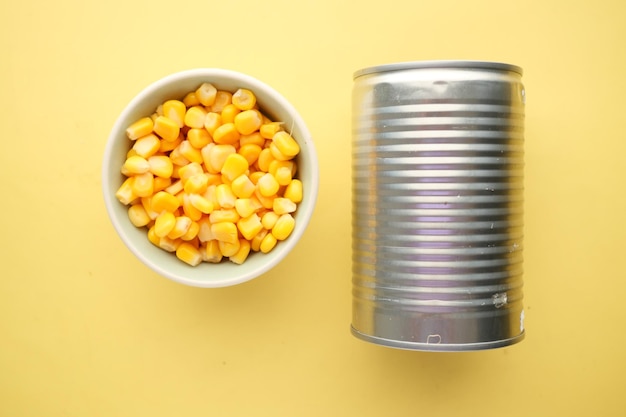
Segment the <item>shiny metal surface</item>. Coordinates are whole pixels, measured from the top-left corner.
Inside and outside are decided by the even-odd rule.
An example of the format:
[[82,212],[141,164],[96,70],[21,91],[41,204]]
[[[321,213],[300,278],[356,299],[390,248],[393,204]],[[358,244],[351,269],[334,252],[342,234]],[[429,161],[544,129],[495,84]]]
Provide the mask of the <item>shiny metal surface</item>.
[[474,350],[505,346],[519,341],[524,337],[522,294],[523,250],[524,88],[521,81],[521,68],[507,64],[466,61],[426,61],[369,68],[356,72],[353,93],[353,142],[352,146],[353,198],[353,306],[352,333],[361,339],[386,346],[405,349],[445,351]]

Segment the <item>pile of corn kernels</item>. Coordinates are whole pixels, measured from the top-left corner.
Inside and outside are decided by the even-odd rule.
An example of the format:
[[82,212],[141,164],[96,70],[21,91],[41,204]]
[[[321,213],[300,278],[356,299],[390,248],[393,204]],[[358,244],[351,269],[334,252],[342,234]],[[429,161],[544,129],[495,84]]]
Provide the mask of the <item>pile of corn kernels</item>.
[[118,200],[128,207],[128,214],[133,226],[147,229],[147,238],[155,245],[168,252],[174,252],[179,259],[192,266],[205,262],[218,263],[227,258],[235,264],[242,264],[252,252],[268,253],[281,241],[287,239],[295,227],[294,213],[303,196],[303,184],[295,176],[297,169],[295,158],[300,151],[298,143],[282,126],[281,122],[271,120],[259,110],[254,92],[242,88],[233,93],[221,90],[209,83],[204,83],[181,100],[167,100],[150,116],[139,119],[127,128],[126,133],[133,145],[127,155],[121,170],[126,179],[116,193]]

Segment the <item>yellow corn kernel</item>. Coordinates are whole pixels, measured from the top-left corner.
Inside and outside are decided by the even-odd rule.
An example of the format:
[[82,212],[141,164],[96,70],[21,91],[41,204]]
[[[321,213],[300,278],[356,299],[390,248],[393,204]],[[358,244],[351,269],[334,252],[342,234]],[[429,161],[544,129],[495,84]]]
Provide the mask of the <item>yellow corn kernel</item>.
[[225,184],[220,184],[216,186],[216,198],[220,207],[225,208],[235,208],[235,202],[237,198],[230,187]]
[[136,154],[144,158],[147,158],[155,154],[159,151],[160,147],[160,139],[155,134],[151,133],[147,135],[137,139],[135,141],[132,149],[134,150]]
[[215,143],[222,144],[233,144],[237,142],[240,138],[240,134],[235,127],[234,123],[224,123],[215,129],[213,133],[213,139]]
[[193,146],[187,139],[181,142],[178,148],[180,153],[183,157],[191,162],[199,163],[203,162],[201,151]]
[[192,91],[185,95],[183,99],[183,103],[184,103],[186,107],[192,107],[201,104],[197,96],[195,91]]
[[286,161],[291,159],[294,158],[283,154],[278,148],[274,142],[272,141],[270,144],[269,148],[273,157],[278,160],[282,161]]
[[138,174],[134,176],[134,180],[132,184],[132,187],[135,194],[140,197],[144,197],[152,195],[154,192],[154,178],[153,173],[147,172],[142,174]]
[[182,132],[181,132],[177,138],[173,141],[169,141],[162,139],[160,141],[160,145],[159,152],[164,153],[169,152],[178,147],[180,143],[184,140],[184,136]]
[[204,173],[202,166],[197,162],[193,162],[181,167],[178,171],[180,178],[183,182],[183,184],[190,178],[196,175],[199,175]]
[[171,160],[168,156],[162,155],[155,155],[149,157],[147,161],[149,165],[149,172],[156,176],[164,178],[171,178],[173,171],[173,164]]
[[174,227],[176,223],[176,218],[172,212],[166,211],[162,211],[156,219],[154,227],[156,235],[161,238],[167,236],[171,231]]
[[222,124],[221,115],[220,113],[212,112],[208,112],[206,116],[205,117],[204,127],[212,137],[214,133],[217,128]]
[[165,191],[174,196],[178,194],[179,192],[183,190],[183,184],[182,180],[178,180],[174,182],[163,191]]
[[262,149],[265,145],[266,138],[265,140],[258,131],[247,135],[241,135],[240,138],[240,146],[244,146],[248,144],[253,144],[258,146]]
[[184,191],[189,194],[201,194],[205,192],[208,186],[209,179],[206,173],[200,173],[190,176],[184,183]]
[[228,257],[234,256],[239,251],[241,244],[240,240],[238,239],[233,243],[221,241],[218,240],[218,244],[220,251],[223,255],[223,256]]
[[142,204],[138,203],[139,204],[134,204],[129,207],[128,211],[128,215],[131,222],[134,226],[138,227],[142,227],[147,225],[151,220],[144,208]]
[[243,111],[249,110],[254,108],[256,104],[256,97],[253,92],[247,89],[239,88],[232,96],[232,103],[239,109]]
[[262,242],[265,237],[269,232],[268,230],[264,229],[263,229],[258,233],[256,234],[250,242],[252,251],[256,252],[260,251],[260,246]]
[[212,139],[208,131],[203,127],[201,128],[193,128],[188,131],[187,135],[187,139],[191,144],[194,148],[201,149],[205,146],[212,142]]
[[160,191],[152,196],[151,201],[151,209],[157,213],[161,213],[165,211],[169,212],[173,212],[179,207],[180,203],[179,199],[175,196],[165,191]]
[[272,229],[271,234],[278,240],[284,240],[291,234],[294,229],[295,225],[295,220],[291,214],[287,213],[281,215]]
[[240,220],[240,216],[234,207],[229,209],[222,209],[214,210],[210,213],[209,218],[210,223],[214,224],[215,223],[226,222],[235,223]]
[[241,175],[245,174],[249,167],[247,160],[241,155],[237,153],[230,153],[226,158],[220,172],[230,181],[232,181]]
[[215,173],[220,173],[223,167],[224,163],[229,155],[236,153],[235,147],[231,145],[221,145],[210,144],[202,148],[201,152],[205,166],[208,172]]
[[134,177],[129,177],[121,185],[116,192],[116,197],[123,205],[128,205],[139,197],[135,193],[132,185],[134,181]]
[[186,233],[179,238],[184,241],[190,241],[196,238],[198,234],[200,227],[198,222],[194,221],[192,221]]
[[232,243],[238,242],[238,231],[237,227],[234,223],[228,222],[219,222],[211,225],[211,232],[215,238],[219,241],[225,242]]
[[199,106],[189,107],[186,112],[184,116],[184,125],[185,125],[191,128],[204,128],[204,125],[207,112],[203,107]]
[[179,145],[170,152],[169,157],[173,163],[174,164],[180,166],[184,166],[190,163],[190,161],[184,157],[181,153],[180,144],[182,144],[182,141]]
[[245,218],[241,218],[237,223],[238,230],[245,239],[250,240],[259,232],[263,229],[263,224],[262,226],[261,220],[257,214],[253,214]]
[[279,215],[272,211],[269,211],[265,213],[261,219],[262,224],[265,229],[270,230],[274,227],[279,217]]
[[268,196],[263,196],[260,192],[257,184],[257,188],[253,197],[250,198],[256,198],[264,208],[272,210],[273,206],[273,201],[275,197],[276,199],[276,195]]
[[213,212],[214,206],[212,202],[211,202],[203,196],[198,194],[189,194],[189,198],[191,205],[197,209],[201,212],[205,214],[209,214]]
[[153,130],[153,120],[149,117],[143,117],[130,125],[126,130],[127,137],[131,140],[135,140],[146,135],[150,134]]
[[166,235],[171,239],[175,239],[179,238],[185,234],[188,230],[191,225],[192,221],[189,217],[185,216],[176,217],[174,226],[170,232]]
[[165,116],[158,116],[154,122],[154,132],[158,134],[162,139],[169,141],[175,141],[178,137],[180,132],[180,128],[176,122],[169,118]]
[[183,193],[182,198],[182,206],[184,214],[190,218],[194,221],[197,221],[201,219],[204,213],[201,211],[192,204],[191,199],[189,194]]
[[236,107],[236,106],[232,104],[228,104],[221,110],[222,123],[233,123],[235,119],[235,116],[241,112],[241,110]]
[[275,236],[271,233],[267,233],[260,243],[259,250],[263,253],[268,253],[276,246],[277,242],[277,240]]
[[205,251],[204,256],[204,261],[212,263],[218,263],[222,261],[223,256],[219,248],[219,240],[212,240],[207,242]]
[[273,175],[267,173],[260,177],[256,185],[261,195],[265,197],[269,197],[275,195],[278,191],[280,186]]
[[274,198],[273,205],[273,210],[277,215],[281,215],[289,213],[292,213],[296,211],[296,203],[287,198],[279,198]]
[[162,249],[168,252],[175,252],[179,246],[182,242],[180,239],[171,239],[166,236],[164,236],[159,238],[159,242],[158,246]]
[[229,259],[232,262],[240,265],[244,263],[247,258],[249,254],[251,249],[251,245],[249,241],[241,239],[239,243],[240,243],[239,250],[235,254],[230,256]]
[[186,111],[186,105],[182,101],[176,100],[168,100],[163,103],[162,111],[164,116],[175,122],[178,127],[181,128],[184,126],[184,119]]
[[152,200],[153,196],[149,196],[147,197],[141,197],[140,201],[143,208],[146,213],[150,219],[151,221],[156,219],[160,213],[153,210],[152,207]]
[[289,199],[295,203],[300,203],[303,198],[303,185],[301,181],[297,179],[293,179],[287,186],[284,192],[283,196]]
[[211,224],[207,216],[203,216],[201,219],[196,222],[199,226],[199,229],[197,233],[197,236],[200,242],[207,242],[215,239],[215,238],[211,231]]
[[253,165],[257,160],[262,150],[261,146],[251,143],[249,143],[244,145],[240,145],[240,146],[237,152],[244,157],[247,161],[249,166]]
[[220,182],[216,184],[212,184],[208,186],[204,194],[203,192],[203,197],[213,204],[214,208],[219,208],[219,202],[217,198],[217,186],[221,184],[221,180],[220,178]]
[[288,133],[284,131],[278,131],[272,139],[273,142],[282,154],[288,157],[294,157],[300,152],[300,148],[296,140]]
[[255,171],[248,175],[252,183],[256,185],[257,184],[259,179],[264,175],[265,175],[265,172],[261,171]]
[[198,87],[195,92],[196,97],[199,102],[204,106],[212,106],[216,100],[217,90],[212,84],[208,83],[204,83]]
[[156,246],[160,246],[159,245],[160,238],[156,235],[154,226],[153,226],[149,228],[147,236],[149,241]]
[[216,93],[214,102],[211,106],[211,112],[221,113],[225,106],[232,103],[232,93],[226,91],[218,90]]
[[234,117],[234,125],[237,130],[240,134],[245,135],[251,134],[256,131],[261,127],[263,119],[262,115],[256,110],[247,110],[241,112]]
[[231,188],[234,194],[240,199],[245,199],[250,197],[254,194],[256,187],[254,183],[250,180],[248,176],[244,174],[239,176],[233,180],[231,184]]
[[276,172],[275,177],[280,186],[284,186],[289,185],[292,180],[292,178],[291,169],[290,169],[286,167],[279,167]]
[[282,123],[280,122],[269,122],[271,123],[266,123],[264,124],[259,128],[260,134],[263,138],[268,139],[272,139],[276,133],[282,130]]
[[196,266],[202,262],[202,256],[198,248],[188,242],[182,242],[176,250],[176,254],[177,258],[188,264],[192,266]]
[[262,206],[258,200],[249,198],[238,198],[235,202],[235,208],[238,214],[243,218],[250,216],[258,210],[262,208]]
[[130,158],[132,156],[136,156],[137,154],[137,152],[133,149],[131,147],[131,150],[130,148],[126,154],[126,159]]
[[146,159],[138,155],[135,155],[128,158],[123,164],[122,169],[126,172],[132,175],[147,173],[150,169],[150,165]]
[[159,191],[165,190],[167,188],[172,184],[172,179],[170,178],[166,178],[158,176],[154,176],[154,185],[153,190],[155,193]]
[[257,165],[260,171],[267,172],[265,173],[269,172],[269,168],[272,161],[276,159],[268,148],[264,148],[260,153],[257,161]]

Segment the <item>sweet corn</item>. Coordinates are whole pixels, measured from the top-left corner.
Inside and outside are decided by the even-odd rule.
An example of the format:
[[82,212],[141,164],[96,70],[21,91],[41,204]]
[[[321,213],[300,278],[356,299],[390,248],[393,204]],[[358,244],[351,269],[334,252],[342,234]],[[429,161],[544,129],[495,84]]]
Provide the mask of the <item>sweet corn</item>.
[[155,155],[149,157],[147,161],[149,165],[149,172],[156,176],[164,178],[171,178],[173,171],[173,164],[171,160],[168,156],[162,155]]
[[209,218],[210,223],[214,224],[215,223],[226,222],[235,223],[240,220],[240,216],[234,207],[230,209],[222,209],[214,210],[210,213]]
[[192,91],[185,95],[183,102],[184,103],[186,107],[191,107],[196,106],[201,104],[197,96],[195,91]]
[[205,146],[212,142],[212,139],[208,131],[203,127],[201,128],[193,128],[188,131],[187,135],[187,139],[194,148],[201,149]]
[[202,262],[202,256],[198,248],[187,242],[182,242],[176,250],[176,255],[179,259],[188,264],[192,266],[196,266]]
[[230,181],[232,181],[236,178],[244,174],[248,170],[249,166],[247,160],[241,155],[237,153],[232,153],[227,156],[225,161],[220,172]]
[[291,169],[290,169],[286,167],[279,167],[274,175],[279,185],[284,186],[288,185],[292,180],[292,178]]
[[230,243],[234,243],[238,241],[238,231],[237,227],[234,223],[228,222],[219,222],[211,225],[211,232],[215,238],[219,241]]
[[255,252],[259,252],[260,250],[260,246],[262,242],[265,237],[269,232],[268,230],[264,229],[263,229],[258,233],[256,234],[250,242],[251,246],[251,250]]
[[266,172],[260,171],[256,171],[249,174],[249,177],[252,183],[256,185],[261,177],[266,174]]
[[260,243],[259,250],[263,253],[268,253],[276,246],[277,242],[277,240],[275,236],[271,233],[267,233]]
[[180,179],[184,183],[190,178],[196,175],[204,174],[204,170],[200,164],[201,163],[193,162],[181,167],[179,170]]
[[220,113],[212,112],[208,112],[206,116],[205,117],[204,127],[209,133],[212,137],[217,128],[222,124],[221,115]]
[[286,161],[291,159],[294,158],[283,154],[279,149],[276,144],[272,141],[270,144],[269,148],[272,155],[275,159],[282,161]]
[[199,106],[189,107],[184,115],[184,125],[185,125],[191,128],[204,128],[204,124],[206,119],[207,111],[203,107]]
[[207,175],[203,172],[190,176],[184,183],[184,191],[189,194],[201,194],[205,192],[208,187],[208,183],[209,179]]
[[179,238],[185,234],[188,230],[191,225],[192,221],[189,217],[185,216],[179,216],[175,218],[175,223],[173,229],[166,235],[171,239],[175,239]]
[[221,113],[225,106],[232,103],[232,93],[221,90],[217,90],[214,102],[211,106],[211,112]]
[[235,127],[234,123],[224,123],[215,129],[213,133],[213,139],[215,143],[222,144],[233,144],[239,140],[240,134]]
[[150,197],[141,197],[140,201],[143,208],[146,213],[150,219],[151,221],[156,219],[160,213],[153,210],[152,207],[152,200],[153,196],[148,196]]
[[190,163],[190,161],[184,157],[181,153],[181,150],[180,145],[182,142],[179,145],[170,152],[169,156],[173,164],[180,166],[184,166]]
[[268,209],[272,209],[273,207],[273,201],[276,197],[275,195],[269,196],[263,196],[260,192],[257,184],[257,188],[253,197],[254,198],[256,198],[264,208]]
[[264,148],[260,153],[258,159],[257,158],[257,163],[259,170],[265,172],[269,172],[269,168],[272,161],[276,159],[268,148]]
[[203,148],[201,152],[205,166],[209,172],[214,173],[221,173],[222,168],[228,156],[231,154],[237,153],[235,147],[231,145],[220,145],[210,144]]
[[237,197],[232,190],[227,184],[221,184],[216,186],[216,198],[220,207],[225,208],[234,208]]
[[279,217],[280,216],[273,211],[268,211],[263,215],[261,219],[262,225],[265,229],[270,230],[274,227]]
[[204,106],[212,106],[215,102],[217,93],[217,89],[213,85],[209,83],[203,83],[195,92],[196,97],[199,102]]
[[273,175],[267,173],[258,179],[257,187],[259,191],[262,196],[267,197],[275,195],[278,191],[280,185],[276,180]]
[[295,212],[297,206],[294,202],[286,198],[279,197],[274,199],[273,204],[273,210],[277,215],[281,215]]
[[233,192],[239,199],[251,197],[254,193],[256,188],[254,183],[250,180],[248,176],[243,174],[233,180],[231,184],[231,188]]
[[213,212],[214,206],[212,202],[211,202],[203,196],[198,194],[189,194],[189,198],[191,205],[197,209],[201,212],[205,214],[209,214]]
[[253,92],[247,89],[239,88],[232,96],[232,103],[239,109],[243,111],[253,109],[256,104],[256,97]]
[[163,190],[170,186],[172,183],[172,179],[170,178],[166,178],[158,176],[154,176],[154,183],[153,190],[155,193]]
[[240,146],[237,152],[245,158],[249,166],[252,166],[257,160],[262,150],[261,146],[251,143]]
[[203,212],[195,206],[193,205],[189,194],[183,193],[182,198],[182,206],[184,214],[193,220],[197,221],[201,219],[203,215]]
[[150,169],[150,165],[148,161],[144,158],[138,155],[134,155],[128,158],[127,158],[125,162],[122,167],[123,171],[131,175],[142,174],[148,172]]
[[260,133],[258,132],[253,132],[253,133],[246,135],[241,135],[240,137],[239,144],[240,142],[240,147],[242,147],[249,144],[253,144],[258,146],[262,149],[265,145],[265,143],[266,139],[262,137]]
[[184,241],[190,241],[196,238],[198,234],[199,230],[200,227],[198,222],[192,221],[186,233],[179,238]]
[[154,178],[153,174],[149,172],[144,173],[135,175],[132,183],[132,187],[135,195],[142,197],[151,196],[154,192]]
[[219,248],[219,240],[212,240],[207,242],[204,257],[204,261],[214,263],[219,263],[224,258]]
[[278,122],[269,122],[271,123],[266,123],[261,126],[260,125],[259,131],[261,136],[266,139],[272,139],[276,133],[282,130],[282,123]]
[[239,239],[238,239],[234,242],[227,242],[219,240],[218,241],[218,246],[223,256],[230,257],[235,256],[238,252],[240,248],[241,244]]
[[167,236],[171,231],[174,227],[176,223],[176,218],[173,213],[168,211],[164,211],[156,218],[154,227],[155,229],[155,234],[160,238]]
[[148,233],[148,239],[150,242],[156,246],[159,246],[160,238],[156,235],[154,226],[153,226],[149,228]]
[[173,213],[180,205],[179,199],[175,196],[165,191],[158,191],[151,199],[151,209],[156,212],[160,213],[165,211]]
[[275,225],[271,230],[271,234],[278,240],[284,240],[291,234],[294,229],[295,225],[295,220],[291,214],[287,213],[280,216]]
[[232,262],[239,265],[243,264],[247,258],[249,254],[251,249],[251,245],[249,241],[240,238],[239,244],[240,242],[239,250],[235,254],[230,256],[229,259]]
[[287,186],[284,192],[283,196],[289,199],[295,203],[300,203],[303,198],[303,185],[301,181],[297,179],[293,179]]
[[131,222],[134,226],[138,227],[142,227],[147,225],[151,220],[147,213],[142,204],[134,204],[129,207],[128,211],[128,215]]
[[183,184],[182,180],[178,180],[174,182],[163,191],[165,191],[174,196],[178,194],[179,192],[183,190]]
[[178,127],[181,128],[184,126],[184,119],[186,111],[186,105],[182,102],[178,100],[168,100],[163,103],[162,111],[164,116],[175,122]]
[[132,149],[137,153],[135,154],[145,158],[147,158],[155,154],[159,151],[160,147],[160,139],[156,135],[152,133],[137,139],[135,142]]
[[235,202],[235,208],[240,217],[244,218],[250,216],[258,210],[263,207],[258,200],[253,199],[249,198],[238,198]]
[[263,118],[259,111],[253,110],[247,110],[239,113],[234,117],[234,125],[236,129],[240,134],[245,135],[251,134],[256,131],[262,126]]
[[182,242],[179,238],[175,240],[165,236],[159,238],[159,241],[158,246],[162,249],[168,252],[175,252],[179,246]]
[[273,142],[282,154],[288,157],[294,157],[300,152],[300,148],[298,144],[294,138],[288,133],[284,131],[278,131],[272,139]]
[[163,139],[169,141],[173,141],[177,139],[180,132],[180,128],[176,122],[169,118],[165,116],[158,116],[154,122],[154,126],[153,130]]
[[241,110],[237,108],[234,104],[228,104],[221,110],[222,123],[233,123],[235,119],[235,116],[241,112]]
[[194,162],[199,164],[203,162],[201,151],[193,146],[187,139],[181,142],[178,148],[181,155],[190,162]]
[[146,135],[150,134],[153,130],[153,120],[149,117],[143,117],[130,125],[126,130],[127,137],[131,140],[135,140]]
[[184,134],[181,132],[177,138],[173,141],[169,141],[162,139],[160,141],[160,145],[159,152],[163,153],[170,152],[174,149],[179,146],[179,145],[184,139]]
[[245,218],[241,218],[237,223],[238,230],[245,239],[250,240],[258,233],[263,229],[263,224],[262,226],[261,220],[258,215],[253,214]]

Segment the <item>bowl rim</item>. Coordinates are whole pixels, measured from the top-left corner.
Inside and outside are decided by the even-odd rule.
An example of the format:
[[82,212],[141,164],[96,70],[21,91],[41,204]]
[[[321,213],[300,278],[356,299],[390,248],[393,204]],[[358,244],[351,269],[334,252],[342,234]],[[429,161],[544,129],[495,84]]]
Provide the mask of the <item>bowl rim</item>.
[[[291,252],[307,229],[316,207],[319,185],[319,165],[316,150],[308,127],[295,107],[279,92],[268,84],[250,75],[230,69],[205,67],[183,70],[169,74],[152,82],[140,90],[124,107],[117,117],[108,135],[102,160],[101,176],[102,180],[102,189],[107,214],[118,236],[129,250],[145,265],[160,275],[178,283],[194,287],[213,288],[231,286],[247,282],[264,274],[276,266]],[[110,193],[109,177],[110,169],[108,161],[113,157],[115,144],[121,134],[127,127],[124,121],[136,107],[165,87],[188,78],[205,78],[207,82],[211,82],[211,78],[229,79],[250,89],[258,95],[269,95],[292,119],[292,123],[298,126],[301,138],[296,138],[305,152],[310,165],[310,175],[307,179],[306,194],[309,202],[304,208],[298,207],[299,218],[292,234],[275,249],[277,253],[254,269],[247,270],[231,278],[217,278],[201,281],[187,277],[157,265],[136,246],[126,232],[127,225],[122,225],[122,219],[114,214],[116,205],[120,204],[116,197]]]

